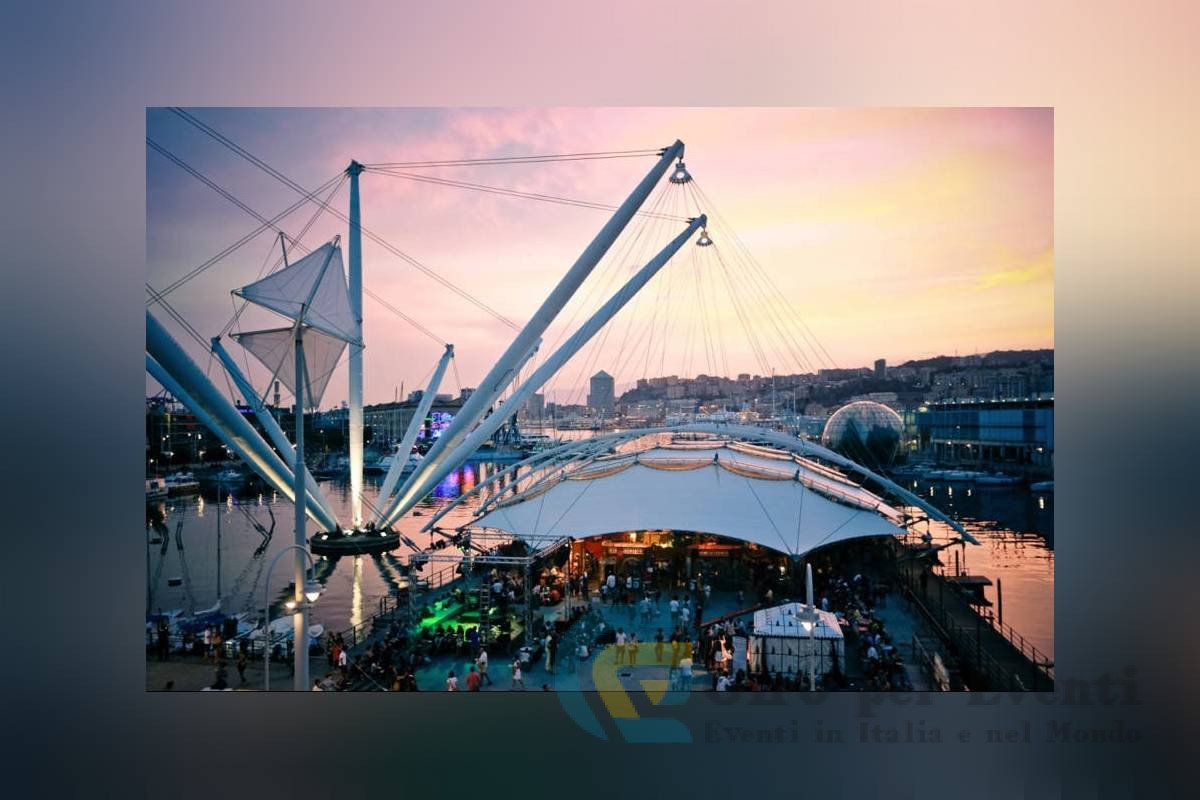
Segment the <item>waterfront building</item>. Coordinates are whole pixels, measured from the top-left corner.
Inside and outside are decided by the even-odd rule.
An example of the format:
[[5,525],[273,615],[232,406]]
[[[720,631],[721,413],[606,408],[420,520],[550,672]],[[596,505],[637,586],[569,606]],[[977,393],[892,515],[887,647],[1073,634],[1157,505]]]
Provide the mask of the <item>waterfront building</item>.
[[1049,476],[1053,474],[1054,437],[1053,432],[1054,398],[1012,400],[970,400],[948,401],[926,405],[905,413],[906,434],[912,450],[941,464],[997,468],[1034,475]]
[[[419,390],[411,393],[405,401],[378,404],[364,407],[364,424],[371,429],[373,441],[393,444],[401,439],[419,405],[423,392]],[[462,407],[464,400],[448,394],[437,394],[425,421],[424,428],[419,436],[419,441],[435,438],[452,420]]]

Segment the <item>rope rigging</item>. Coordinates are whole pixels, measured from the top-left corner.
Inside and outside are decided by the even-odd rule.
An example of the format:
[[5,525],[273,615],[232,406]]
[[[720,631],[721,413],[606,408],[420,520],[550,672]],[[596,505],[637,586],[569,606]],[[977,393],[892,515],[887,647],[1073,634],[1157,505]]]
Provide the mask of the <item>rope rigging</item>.
[[615,158],[632,158],[654,156],[660,156],[665,152],[664,148],[646,148],[633,150],[588,152],[521,156],[508,156],[468,159],[452,159],[425,161],[389,162],[372,163],[363,165],[369,169],[415,168],[458,166],[474,166],[540,163],[564,161],[591,160]]
[[[528,199],[536,201],[614,212],[618,209],[616,205],[523,191],[504,187],[500,187],[430,176],[414,175],[389,170],[368,168],[368,172],[419,182],[442,185],[510,197]],[[651,217],[657,216],[679,222],[687,222],[687,217],[660,215],[655,212],[639,211],[636,215]]]
[[[483,302],[400,249],[360,223],[359,229],[363,235],[400,259],[417,269],[443,286],[487,313],[499,321],[515,330],[519,329],[517,325]],[[294,181],[213,128],[182,109],[170,108],[176,115],[261,170],[298,193],[311,199],[312,194]],[[348,215],[324,202],[321,206],[348,225],[350,221]]]

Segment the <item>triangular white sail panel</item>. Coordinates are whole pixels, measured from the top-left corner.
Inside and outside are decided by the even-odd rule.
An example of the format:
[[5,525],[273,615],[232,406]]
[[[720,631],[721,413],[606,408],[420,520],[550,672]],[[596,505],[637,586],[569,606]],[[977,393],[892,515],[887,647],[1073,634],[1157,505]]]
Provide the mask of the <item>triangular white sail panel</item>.
[[[302,337],[306,377],[304,394],[307,408],[317,409],[327,384],[347,345],[345,341],[306,326]],[[234,334],[234,338],[248,350],[279,380],[289,387],[295,387],[294,328],[284,328]]]
[[294,320],[298,319],[303,309],[305,323],[315,329],[348,342],[359,342],[359,328],[351,310],[340,248],[330,242],[283,269],[234,292],[252,303],[263,306]]

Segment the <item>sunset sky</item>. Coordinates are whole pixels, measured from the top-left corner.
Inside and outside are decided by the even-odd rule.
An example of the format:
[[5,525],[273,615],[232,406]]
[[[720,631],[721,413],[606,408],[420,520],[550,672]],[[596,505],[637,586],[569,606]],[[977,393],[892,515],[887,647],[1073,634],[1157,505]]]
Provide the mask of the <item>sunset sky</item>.
[[[602,368],[616,375],[619,392],[639,377],[706,372],[788,373],[821,366],[863,366],[882,356],[891,364],[932,355],[1053,346],[1053,112],[1049,109],[605,109],[191,110],[195,115],[306,188],[319,186],[345,168],[351,158],[367,163],[660,148],[678,138],[686,142],[686,165],[729,227],[712,222],[713,249],[687,245],[596,342],[561,371],[549,400],[584,402],[586,376]],[[362,175],[363,225],[519,325],[523,324],[609,216],[609,212],[499,196],[370,173]],[[147,149],[147,282],[163,288],[255,228],[259,223],[158,153]],[[364,285],[456,347],[457,368],[441,391],[475,385],[515,332],[369,240],[364,240]],[[654,157],[419,170],[419,174],[616,205],[654,164]],[[274,216],[299,196],[166,110],[151,109],[147,116],[147,135],[265,216]],[[368,297],[364,301],[366,402],[384,402],[423,384],[440,354],[441,347]],[[206,338],[220,331],[235,311],[228,291],[251,282],[279,253],[271,233],[265,233],[168,297],[173,306]],[[684,224],[638,218],[545,337],[542,357]],[[346,231],[344,223],[325,213],[302,239],[310,248]],[[685,191],[668,185],[660,209],[689,217],[699,210]],[[789,305],[773,301],[732,239],[735,232]],[[159,315],[203,368],[210,359],[171,319]],[[285,231],[296,237],[317,208],[309,205],[283,220]],[[345,398],[345,366],[333,375],[323,408]],[[257,308],[239,320],[243,330],[279,324]],[[783,344],[754,354],[753,339],[801,342],[799,358]],[[347,211],[345,185],[331,203]],[[265,383],[266,373],[253,364],[253,379]],[[808,346],[803,335],[813,335],[823,349]]]

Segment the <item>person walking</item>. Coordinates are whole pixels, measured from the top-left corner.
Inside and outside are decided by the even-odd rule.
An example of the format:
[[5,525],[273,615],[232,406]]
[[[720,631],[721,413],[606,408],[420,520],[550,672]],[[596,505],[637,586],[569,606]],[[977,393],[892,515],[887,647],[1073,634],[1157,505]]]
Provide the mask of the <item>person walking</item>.
[[512,678],[512,688],[515,690],[518,684],[523,691],[526,688],[523,682],[523,678],[520,659],[518,658],[511,664]]
[[488,655],[486,649],[481,647],[480,653],[477,662],[479,673],[482,681],[486,680],[489,686],[494,684],[488,673]]
[[247,683],[245,672],[247,665],[247,656],[244,648],[239,648],[238,656],[236,664],[242,686]]
[[655,637],[655,664],[661,664],[663,660],[663,656],[664,636],[662,628],[658,628]]

